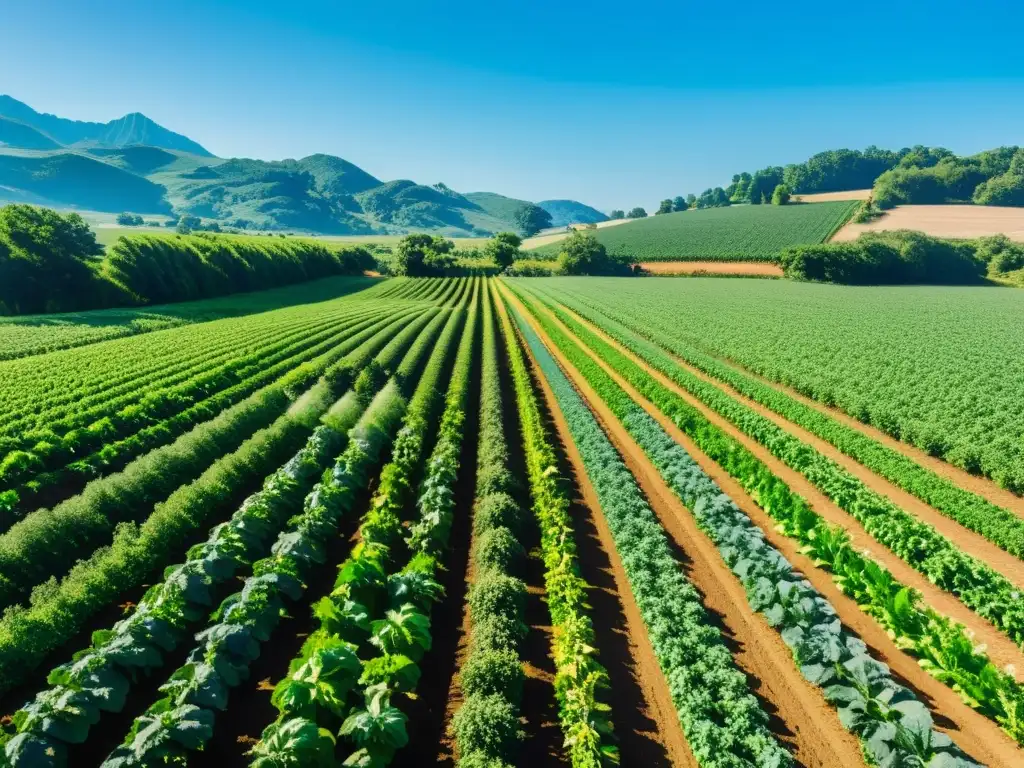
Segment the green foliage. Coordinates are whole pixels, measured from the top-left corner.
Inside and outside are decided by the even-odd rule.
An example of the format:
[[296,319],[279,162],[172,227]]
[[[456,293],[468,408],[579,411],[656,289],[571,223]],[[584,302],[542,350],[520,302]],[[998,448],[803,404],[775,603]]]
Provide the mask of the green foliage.
[[672,201],[672,211],[679,212],[688,210],[689,206],[688,201],[681,196],[676,196]]
[[524,548],[516,538],[510,529],[499,523],[488,527],[486,531],[478,537],[475,543],[475,550],[474,559],[485,568],[511,573],[517,572],[526,555]]
[[88,295],[95,281],[93,269],[95,258],[103,252],[85,221],[77,214],[61,214],[53,210],[25,205],[8,205],[0,209],[0,302],[10,313],[19,314],[87,308]]
[[573,275],[589,275],[612,274],[628,272],[627,267],[609,256],[605,247],[592,233],[576,230],[558,244],[558,266],[560,274]]
[[509,699],[499,694],[468,696],[457,712],[452,723],[460,751],[460,766],[491,765],[497,760],[513,764],[518,743],[522,737],[516,708]]
[[659,209],[655,213],[655,215],[670,213],[674,211],[673,203],[672,199],[665,199],[660,202]]
[[772,194],[771,203],[777,206],[789,204],[791,198],[791,194],[789,188],[783,184],[779,184],[775,188]]
[[802,280],[852,284],[977,284],[983,277],[987,267],[970,243],[933,238],[918,232],[898,230],[894,231],[863,233],[857,241],[793,247],[782,252],[780,262],[787,277]]
[[631,209],[626,216],[626,218],[633,219],[641,219],[647,217],[647,213],[645,209],[639,206]]
[[478,697],[496,694],[510,701],[517,701],[521,699],[525,676],[518,654],[510,650],[489,650],[471,655],[460,671],[460,684],[467,697]]
[[141,215],[125,212],[117,215],[116,220],[117,224],[128,227],[135,226],[141,226],[145,223],[143,218]]
[[612,220],[620,220],[626,218],[625,212],[620,209],[614,209],[609,214],[609,218]]
[[1010,240],[1004,234],[995,236],[979,238],[976,242],[975,256],[988,265],[990,273],[1001,274],[1024,268],[1024,244]]
[[524,236],[528,237],[533,235],[541,230],[552,226],[552,219],[551,214],[539,206],[528,203],[517,210],[513,218],[514,222]]
[[519,249],[523,240],[516,234],[511,232],[499,232],[486,245],[483,252],[485,256],[490,258],[500,269],[507,269],[519,257],[520,253]]
[[404,237],[397,246],[391,268],[395,275],[417,277],[443,275],[444,271],[454,265],[454,242],[442,237],[423,234],[412,234]]
[[[655,261],[707,260],[718,261],[774,261],[783,249],[798,245],[824,242],[850,218],[857,204],[854,200],[789,206],[749,206],[709,209],[657,216],[646,220],[599,229],[591,235],[606,248],[609,257],[634,263]],[[538,258],[557,258],[563,245],[563,241],[528,251]]]

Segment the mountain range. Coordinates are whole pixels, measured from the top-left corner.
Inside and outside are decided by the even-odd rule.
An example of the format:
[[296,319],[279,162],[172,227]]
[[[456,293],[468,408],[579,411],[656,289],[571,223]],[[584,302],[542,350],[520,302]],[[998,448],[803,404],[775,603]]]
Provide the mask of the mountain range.
[[[239,229],[287,230],[327,234],[352,234],[429,232],[451,236],[485,236],[515,227],[515,214],[529,202],[489,192],[458,193],[444,184],[423,185],[410,180],[382,181],[342,158],[321,153],[297,160],[272,161],[218,158],[192,139],[167,129],[137,112],[106,123],[76,121],[37,111],[10,96],[0,95],[0,200],[104,212],[150,214],[193,215]],[[606,220],[604,213],[576,201],[554,200],[537,204],[552,214],[552,226]]]

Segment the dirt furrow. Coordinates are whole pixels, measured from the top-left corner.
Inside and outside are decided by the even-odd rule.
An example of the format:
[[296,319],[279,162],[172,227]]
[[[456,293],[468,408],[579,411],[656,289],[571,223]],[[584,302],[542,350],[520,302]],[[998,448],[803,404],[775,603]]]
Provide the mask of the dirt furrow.
[[[1024,652],[1012,640],[949,593],[938,587],[886,547],[878,543],[859,522],[838,506],[800,473],[788,466],[762,446],[666,376],[652,367],[588,321],[566,309],[579,322],[641,367],[660,383],[695,407],[710,421],[748,449],[827,520],[846,529],[855,548],[869,553],[871,557],[886,567],[899,581],[920,591],[928,604],[941,613],[963,624],[971,631],[978,642],[986,645],[988,654],[998,666],[1014,665],[1018,672],[1018,680],[1024,671]],[[677,439],[686,440],[687,446],[692,444],[678,427],[622,380],[615,371],[591,354],[607,370]],[[790,431],[784,419],[753,402],[746,400],[732,389],[721,386],[722,390],[768,417],[803,441],[808,433],[795,426]],[[928,507],[931,512],[953,527],[954,531],[938,529],[960,547],[961,539],[955,531],[962,531],[980,538]],[[1020,565],[1024,564],[986,541],[989,546]],[[550,317],[572,336],[570,331],[548,312]],[[993,565],[985,556],[975,555],[984,562]],[[862,472],[870,474],[868,470],[853,462]],[[720,475],[729,476],[715,465]]]
[[[811,559],[800,553],[798,544],[775,530],[774,522],[726,472],[702,452],[675,424],[643,397],[617,373],[582,344],[577,342],[612,378],[668,432],[763,531],[767,541],[782,552],[833,605],[839,613],[844,625],[867,643],[875,657],[888,664],[901,682],[912,690],[932,709],[937,728],[947,733],[967,752],[988,765],[1020,765],[1021,749],[992,722],[962,702],[953,691],[927,674],[912,657],[900,650],[876,622],[861,611],[855,602],[836,587],[829,574],[815,567]],[[855,545],[862,549],[870,541],[870,555],[887,566],[892,565],[893,574],[899,579],[904,571],[924,587],[941,599],[941,607],[927,600],[939,612],[946,606],[966,613],[972,620],[968,627],[976,627],[1000,645],[996,654],[990,645],[988,654],[998,663],[1003,663],[1002,655],[1020,658],[1019,649],[1000,633],[963,606],[951,596],[939,590],[868,536],[856,522],[822,496],[800,475],[784,465],[753,441],[732,427],[728,433],[754,453],[827,519],[844,525],[853,535]],[[702,406],[668,379],[658,374],[611,340],[604,338],[693,405],[718,426],[727,429],[728,423]]]
[[[669,689],[658,662],[595,491],[589,480],[565,419],[546,380],[539,372],[527,346],[523,345],[535,389],[540,393],[547,429],[559,458],[561,475],[568,481],[581,575],[587,583],[599,659],[608,671],[613,694],[612,711],[622,765],[675,766],[696,768],[697,764],[683,735]],[[505,306],[499,303],[499,313],[505,313]]]
[[[523,313],[571,379],[624,459],[683,560],[689,578],[703,595],[705,606],[716,618],[737,664],[746,675],[772,720],[770,726],[803,766],[834,766],[863,765],[858,740],[841,726],[837,717],[820,692],[800,676],[789,651],[777,633],[749,606],[744,589],[722,560],[716,547],[698,527],[691,514],[665,483],[651,462],[617,419],[584,379],[563,357],[524,309]],[[521,306],[516,298],[503,289],[514,305]]]

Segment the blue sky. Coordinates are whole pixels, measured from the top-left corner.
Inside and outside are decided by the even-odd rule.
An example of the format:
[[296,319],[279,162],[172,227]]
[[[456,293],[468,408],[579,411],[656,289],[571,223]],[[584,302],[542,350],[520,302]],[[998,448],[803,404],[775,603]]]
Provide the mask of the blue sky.
[[1024,59],[1013,41],[1024,21],[1024,4],[1011,0],[866,3],[785,2],[674,3],[573,2],[436,2],[218,1],[37,0],[5,4],[0,36],[0,89],[40,110],[80,119],[107,120],[136,110],[224,155],[277,159],[323,152],[340,155],[382,178],[446,183],[461,191],[489,190],[527,199],[575,198],[602,208],[655,205],[659,199],[726,183],[733,172],[798,161],[823,148],[939,144],[963,153],[1024,141]]

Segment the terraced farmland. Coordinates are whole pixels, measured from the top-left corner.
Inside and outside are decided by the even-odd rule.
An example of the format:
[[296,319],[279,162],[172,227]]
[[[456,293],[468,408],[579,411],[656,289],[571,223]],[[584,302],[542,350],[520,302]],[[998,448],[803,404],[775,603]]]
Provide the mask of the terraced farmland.
[[[475,278],[394,279],[340,297],[135,335],[0,363],[5,518],[0,551],[0,764],[15,766],[489,766],[928,766],[935,768],[1020,765],[1024,740],[1023,613],[1014,594],[1024,582],[1024,502],[1004,488],[924,455],[715,355],[716,324],[694,325],[686,286],[720,281],[503,280]],[[703,335],[705,346],[685,346],[682,330]],[[660,309],[642,296],[665,290]]]
[[[617,226],[596,230],[593,234],[607,249],[609,254],[639,262],[710,261],[775,261],[782,250],[790,246],[823,243],[849,219],[858,204],[855,200],[784,206],[749,205],[688,211],[659,215]],[[556,258],[561,247],[559,243],[551,243],[532,250],[531,256],[537,258]]]

